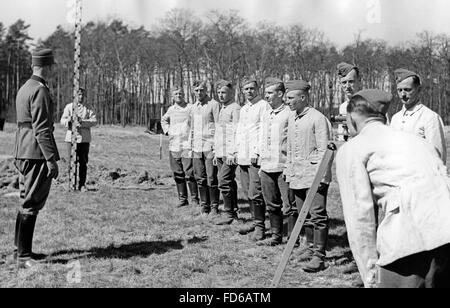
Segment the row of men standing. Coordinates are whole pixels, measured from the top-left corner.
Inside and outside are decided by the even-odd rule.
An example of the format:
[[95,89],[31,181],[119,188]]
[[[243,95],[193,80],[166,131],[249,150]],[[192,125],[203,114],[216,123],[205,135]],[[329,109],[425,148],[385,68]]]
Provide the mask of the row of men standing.
[[[175,175],[181,206],[188,205],[187,189],[185,179],[188,181],[194,203],[200,202],[203,214],[218,214],[219,196],[221,191],[224,202],[224,215],[216,221],[218,225],[237,223],[238,195],[235,177],[238,167],[240,172],[242,189],[249,202],[253,222],[240,227],[240,234],[253,233],[251,238],[259,245],[278,245],[282,243],[283,214],[288,216],[288,237],[292,230],[327,146],[332,137],[331,125],[325,116],[311,107],[309,92],[311,87],[306,81],[290,81],[286,83],[276,78],[268,78],[265,83],[265,101],[258,94],[258,81],[247,78],[242,84],[247,103],[242,107],[233,100],[234,92],[231,82],[223,80],[216,83],[218,102],[207,96],[207,84],[200,81],[193,83],[197,101],[192,105],[186,104],[182,89],[177,89],[173,92],[175,105],[170,108],[163,118],[163,129],[170,137],[171,165]],[[426,140],[434,146],[445,165],[446,159],[446,146],[443,123],[439,115],[420,102],[421,81],[416,73],[400,68],[395,73],[399,98],[403,104],[402,110],[394,115],[389,126],[397,130],[412,133]],[[326,208],[326,200],[331,177],[331,163],[322,181],[304,228],[307,245],[298,256],[299,261],[309,261],[302,269],[311,273],[325,269],[324,261],[328,235],[329,220]],[[345,115],[348,104],[352,97],[361,90],[361,76],[358,67],[342,62],[338,67],[339,80],[347,99],[340,107],[340,115]],[[265,221],[266,209],[269,215],[272,236],[265,239]],[[338,133],[348,139],[347,125],[342,124]],[[356,271],[356,264],[352,263],[344,272],[350,273]]]
[[[282,243],[283,229],[283,213],[288,216],[288,234],[293,229],[298,215],[331,138],[331,124],[323,114],[311,107],[309,94],[311,87],[307,82],[300,80],[285,82],[277,78],[268,78],[265,82],[265,101],[258,93],[258,82],[253,79],[246,79],[241,83],[247,103],[242,107],[234,100],[234,90],[231,82],[222,79],[216,83],[218,102],[207,96],[207,84],[199,80],[193,84],[197,100],[194,104],[187,104],[182,89],[175,89],[172,94],[174,102],[162,119],[163,131],[169,135],[170,163],[177,186],[180,207],[188,205],[188,185],[193,203],[200,203],[203,215],[218,214],[219,191],[224,201],[224,213],[215,221],[218,226],[238,223],[238,186],[236,180],[236,172],[239,167],[240,180],[244,196],[248,198],[252,220],[251,224],[241,224],[239,233],[244,234],[252,233],[251,238],[259,245],[275,246]],[[326,199],[331,177],[331,161],[327,172],[305,225],[305,230],[308,246],[298,258],[302,261],[309,261],[304,267],[304,271],[315,272],[323,269],[328,233],[328,217],[326,209]],[[271,234],[270,238],[265,238],[265,224],[266,210],[269,215]]]

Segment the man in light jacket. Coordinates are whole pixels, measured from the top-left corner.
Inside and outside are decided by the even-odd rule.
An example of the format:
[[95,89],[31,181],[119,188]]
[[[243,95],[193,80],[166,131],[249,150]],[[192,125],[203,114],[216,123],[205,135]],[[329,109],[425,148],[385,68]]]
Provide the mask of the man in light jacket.
[[[79,168],[78,172],[79,176],[78,189],[82,191],[86,190],[87,166],[89,159],[90,144],[92,139],[91,128],[98,124],[95,113],[84,105],[85,97],[86,92],[84,88],[80,88],[78,94],[79,98],[78,111],[78,122],[80,126],[78,128],[78,134],[76,138],[77,145],[76,152],[76,158],[79,164]],[[67,143],[68,155],[71,156],[72,128],[72,121],[73,103],[69,103],[65,108],[60,123],[68,129],[66,135],[65,142]]]
[[258,83],[256,79],[246,77],[242,83],[244,95],[246,99],[246,103],[241,109],[240,114],[240,118],[236,136],[237,154],[237,162],[239,166],[241,183],[242,188],[245,196],[248,200],[253,221],[249,224],[243,226],[239,231],[240,234],[247,234],[253,232],[251,239],[257,241],[264,239],[265,229],[264,223],[266,210],[261,185],[261,181],[259,175],[260,167],[259,146],[260,131],[263,112],[269,108],[269,104],[258,95]]
[[393,116],[390,126],[396,129],[407,132],[412,133],[423,138],[435,147],[444,163],[446,165],[447,153],[444,129],[444,125],[441,117],[436,113],[423,104],[420,98],[422,85],[420,77],[415,73],[405,69],[399,69],[395,71],[398,94],[403,104],[402,110]]
[[[376,90],[364,90],[355,94],[348,106],[347,122],[352,139],[340,148],[337,155],[337,174],[350,246],[359,269],[365,287],[450,287],[450,185],[447,170],[434,147],[423,139],[412,134],[399,131],[385,125],[387,112],[392,98],[391,94]],[[386,215],[378,227],[378,211],[380,207]]]
[[[311,87],[308,82],[301,80],[286,81],[286,102],[293,112],[289,118],[287,148],[287,159],[285,171],[286,179],[295,196],[296,209],[292,208],[291,215],[297,216],[303,206],[308,192],[311,187],[332,136],[331,129],[331,124],[325,116],[311,106],[309,92]],[[298,261],[309,261],[302,269],[307,272],[317,272],[325,269],[325,259],[328,237],[329,219],[326,207],[328,189],[331,182],[331,171],[332,161],[330,161],[325,175],[320,184],[316,197],[310,210],[304,226],[307,243],[307,247],[298,257]]]

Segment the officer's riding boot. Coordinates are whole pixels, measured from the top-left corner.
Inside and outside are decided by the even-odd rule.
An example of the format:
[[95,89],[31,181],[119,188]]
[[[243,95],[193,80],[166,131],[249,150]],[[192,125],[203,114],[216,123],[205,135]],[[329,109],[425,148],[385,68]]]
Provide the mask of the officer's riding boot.
[[233,221],[237,220],[237,215],[234,208],[234,202],[233,197],[225,197],[224,195],[224,217],[216,222],[216,225],[229,225],[233,223]]
[[259,241],[263,240],[265,236],[265,214],[266,212],[264,203],[260,204],[255,204],[254,207],[255,218],[254,223],[255,221],[255,229],[251,237],[251,240],[256,242]]
[[209,190],[207,186],[199,186],[200,198],[201,210],[202,214],[209,214],[211,211],[210,198],[209,194]]
[[251,222],[248,223],[242,226],[239,230],[239,234],[244,235],[248,234],[255,231],[255,223],[256,225],[255,218],[255,206],[253,201],[249,201],[249,206],[251,214],[252,219]]
[[314,228],[310,226],[304,226],[306,241],[306,247],[303,248],[300,252],[300,253],[296,259],[300,262],[304,262],[309,261],[313,258],[314,254],[314,241],[315,239]]
[[189,188],[191,197],[191,201],[194,206],[200,206],[199,197],[199,189],[196,181],[188,181]]
[[[288,226],[287,239],[289,240],[298,218],[298,215],[295,214],[293,215],[288,216]],[[294,247],[299,247],[300,245],[299,237],[298,236]]]
[[17,261],[17,257],[18,251],[17,253],[18,247],[19,237],[19,233],[21,221],[21,217],[22,217],[20,213],[17,214],[15,229],[14,246],[13,259],[15,263]]
[[220,190],[216,187],[209,187],[209,192],[211,204],[211,213],[214,215],[218,215],[219,213],[220,192]]
[[179,202],[177,206],[178,207],[183,207],[189,205],[188,199],[188,195],[187,186],[185,182],[181,182],[176,184],[178,193]]
[[269,217],[271,226],[271,230],[272,234],[271,237],[265,240],[257,242],[258,247],[259,246],[276,246],[282,244],[282,237],[283,219],[281,209],[277,209],[276,211],[270,211],[269,213]]
[[18,239],[18,253],[17,264],[19,269],[25,269],[30,268],[36,265],[36,263],[33,259],[32,248],[33,237],[34,233],[35,225],[37,217],[36,215],[27,215],[21,214],[21,220],[19,228]]
[[320,230],[314,230],[314,254],[310,262],[308,263],[302,268],[305,272],[314,273],[321,271],[325,269],[325,263],[326,249],[328,237],[328,229],[324,229]]

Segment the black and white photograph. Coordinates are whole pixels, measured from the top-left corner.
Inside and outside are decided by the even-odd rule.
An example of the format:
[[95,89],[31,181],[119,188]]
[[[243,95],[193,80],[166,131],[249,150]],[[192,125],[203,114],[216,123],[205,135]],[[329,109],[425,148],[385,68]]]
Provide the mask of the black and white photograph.
[[450,288],[450,177],[447,167],[450,132],[450,0],[437,0],[2,0],[0,6],[0,289],[28,288],[174,289],[170,303],[214,306],[221,304],[275,304],[279,289]]

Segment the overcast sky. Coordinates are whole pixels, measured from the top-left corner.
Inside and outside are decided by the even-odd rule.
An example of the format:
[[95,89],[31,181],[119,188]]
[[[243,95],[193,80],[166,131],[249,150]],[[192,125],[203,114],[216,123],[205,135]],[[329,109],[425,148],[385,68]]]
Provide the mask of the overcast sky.
[[[265,20],[274,22],[281,25],[300,23],[309,28],[316,28],[324,32],[328,38],[339,46],[352,42],[356,33],[360,30],[364,30],[362,38],[382,38],[393,44],[414,39],[416,33],[427,30],[437,33],[446,33],[450,35],[450,0],[444,0],[219,0],[84,0],[83,16],[84,22],[92,20],[96,21],[116,17],[120,18],[133,26],[143,25],[149,29],[170,9],[176,7],[189,8],[199,15],[203,15],[211,9],[224,10],[235,9],[240,11],[242,17],[254,25],[259,21]],[[1,0],[0,11],[0,22],[8,26],[20,18],[31,24],[29,34],[34,38],[45,38],[53,32],[57,25],[67,26],[68,0]]]

